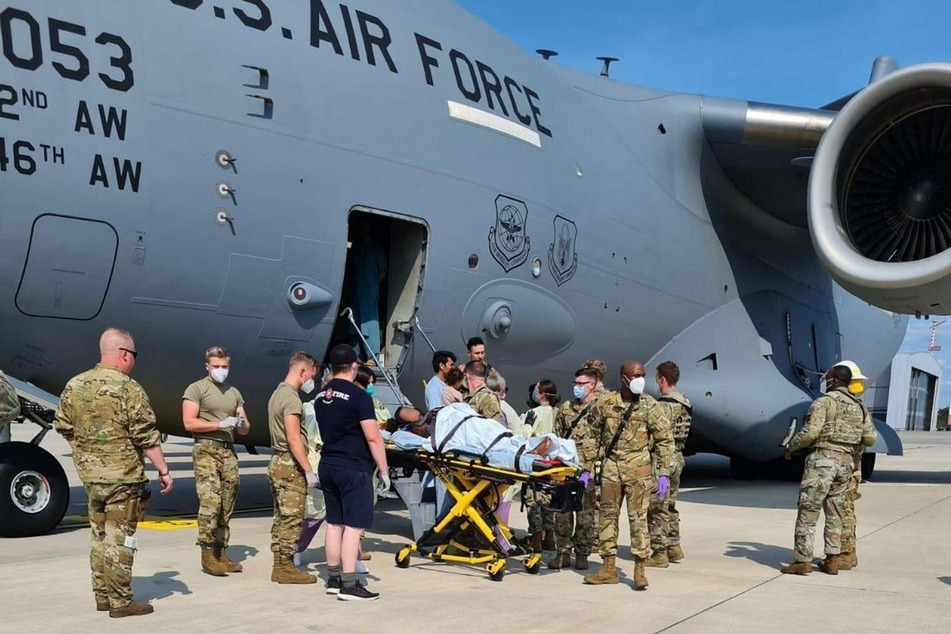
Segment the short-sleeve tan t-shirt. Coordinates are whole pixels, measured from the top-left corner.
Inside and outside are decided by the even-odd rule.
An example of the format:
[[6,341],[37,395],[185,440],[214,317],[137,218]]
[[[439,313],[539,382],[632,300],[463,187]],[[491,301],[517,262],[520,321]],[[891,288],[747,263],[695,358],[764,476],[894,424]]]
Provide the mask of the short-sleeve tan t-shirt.
[[[217,384],[208,377],[206,377],[188,386],[182,398],[195,403],[199,405],[198,419],[209,422],[219,422],[229,417],[236,415],[237,408],[244,404],[244,400],[239,390],[227,383]],[[193,433],[193,438],[203,438],[229,442],[234,442],[234,429],[209,432]]]
[[305,447],[307,442],[305,429],[303,423],[303,405],[297,390],[285,382],[281,382],[271,396],[268,403],[268,418],[272,449],[279,451],[289,451],[284,423],[284,417],[288,415],[297,415],[301,421],[301,437]]

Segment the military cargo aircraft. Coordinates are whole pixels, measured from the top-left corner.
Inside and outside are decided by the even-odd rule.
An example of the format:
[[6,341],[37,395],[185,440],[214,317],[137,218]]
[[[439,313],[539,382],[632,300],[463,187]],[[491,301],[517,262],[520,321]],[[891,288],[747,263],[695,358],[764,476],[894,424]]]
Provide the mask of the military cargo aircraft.
[[[321,356],[353,334],[353,254],[358,224],[383,248],[389,265],[378,295],[383,339],[378,371],[391,403],[420,402],[434,348],[462,351],[468,336],[483,336],[491,362],[517,387],[549,376],[564,388],[585,358],[603,358],[614,372],[623,359],[674,360],[682,369],[681,389],[693,399],[695,420],[689,449],[729,455],[738,477],[780,454],[783,436],[800,422],[826,368],[847,357],[872,377],[885,370],[904,337],[908,316],[951,312],[951,200],[947,158],[951,149],[951,65],[898,68],[886,58],[877,61],[867,88],[815,110],[646,89],[564,67],[521,49],[461,7],[446,0],[283,0],[150,0],[143,2],[24,0],[0,4],[0,368],[16,381],[27,419],[44,428],[33,442],[0,446],[0,534],[22,535],[48,532],[64,515],[69,489],[57,461],[38,446],[66,380],[96,362],[98,335],[109,325],[131,330],[140,353],[134,376],[148,390],[164,433],[183,436],[180,399],[185,386],[203,375],[203,350],[222,344],[233,354],[231,380],[244,392],[252,425],[249,446],[267,446],[265,404],[296,349]],[[901,453],[898,437],[879,421],[879,452]]]

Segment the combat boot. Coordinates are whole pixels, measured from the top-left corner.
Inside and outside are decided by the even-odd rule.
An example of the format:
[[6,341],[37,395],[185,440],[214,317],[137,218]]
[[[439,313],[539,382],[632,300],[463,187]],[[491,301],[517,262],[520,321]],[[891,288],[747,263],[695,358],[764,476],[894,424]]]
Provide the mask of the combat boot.
[[293,565],[292,559],[275,554],[275,563],[271,579],[275,582],[281,584],[311,584],[316,583],[318,577],[300,570]]
[[825,573],[831,575],[837,575],[839,571],[839,555],[827,555],[824,561],[820,565],[820,570]]
[[684,558],[684,554],[682,549],[679,544],[668,547],[667,552],[668,559],[671,563],[680,561]]
[[153,613],[154,609],[150,604],[140,603],[133,601],[125,607],[109,610],[109,616],[113,618],[120,618],[130,616],[136,616],[149,614]]
[[616,559],[615,556],[604,556],[604,562],[601,568],[595,573],[590,575],[586,575],[582,581],[586,584],[596,585],[609,584],[615,584],[619,583],[619,578],[615,563]]
[[570,567],[571,565],[571,558],[570,553],[560,553],[547,563],[547,567],[550,569],[557,570]]
[[795,562],[789,565],[781,567],[781,573],[786,574],[793,574],[804,575],[812,573],[812,561],[809,562]]
[[577,570],[588,570],[589,566],[588,557],[587,555],[575,554],[575,563],[574,568]]
[[650,567],[665,568],[669,567],[669,560],[667,550],[662,550],[660,551],[656,551],[650,558],[645,561],[645,566]]
[[531,538],[530,547],[532,552],[537,553],[543,553],[542,542],[542,532],[535,532],[531,534]]
[[552,531],[545,531],[544,534],[541,545],[543,550],[552,551],[556,549],[556,545]]
[[646,589],[649,585],[645,570],[645,560],[638,558],[635,560],[634,575],[634,582],[635,590],[641,591]]
[[214,547],[214,558],[224,567],[225,571],[231,573],[244,571],[242,565],[229,559],[225,547],[219,545]]
[[854,552],[843,552],[839,554],[838,563],[838,570],[843,571],[851,570],[855,567],[853,563]]
[[228,572],[224,564],[217,559],[212,547],[203,547],[201,549],[201,567],[203,572],[215,576],[226,576],[226,572]]
[[96,611],[110,611],[110,604],[108,598],[96,597]]

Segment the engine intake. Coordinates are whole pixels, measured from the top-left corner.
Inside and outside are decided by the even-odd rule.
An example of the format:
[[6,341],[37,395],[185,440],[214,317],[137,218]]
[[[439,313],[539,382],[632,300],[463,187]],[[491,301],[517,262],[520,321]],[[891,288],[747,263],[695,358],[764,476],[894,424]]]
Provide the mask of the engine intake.
[[867,87],[848,102],[825,133],[817,149],[810,173],[808,200],[808,216],[813,243],[820,258],[835,279],[854,294],[882,308],[902,313],[951,314],[951,191],[951,64],[932,64],[897,71]]

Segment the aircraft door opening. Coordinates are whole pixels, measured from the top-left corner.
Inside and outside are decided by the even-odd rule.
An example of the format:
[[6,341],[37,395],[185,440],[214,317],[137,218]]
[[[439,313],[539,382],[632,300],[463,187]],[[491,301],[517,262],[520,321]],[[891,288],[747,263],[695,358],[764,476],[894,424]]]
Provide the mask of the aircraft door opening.
[[[416,313],[423,284],[428,242],[428,228],[422,221],[385,211],[356,206],[351,211],[348,221],[348,246],[345,273],[341,295],[341,315],[335,325],[332,344],[345,342],[355,346],[362,361],[372,361],[375,356],[392,375],[398,375],[406,358],[412,338],[410,325]],[[345,314],[346,308],[350,308],[362,335],[358,336],[354,326]]]

